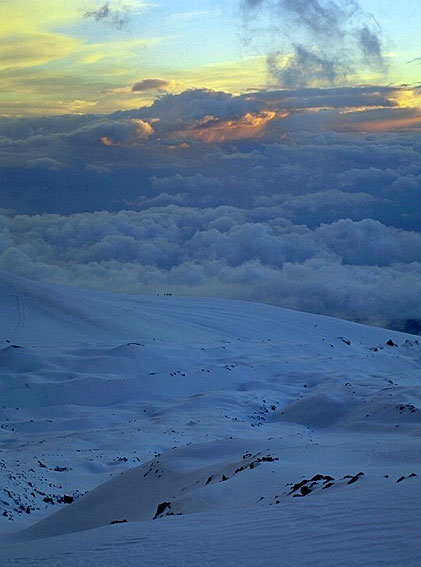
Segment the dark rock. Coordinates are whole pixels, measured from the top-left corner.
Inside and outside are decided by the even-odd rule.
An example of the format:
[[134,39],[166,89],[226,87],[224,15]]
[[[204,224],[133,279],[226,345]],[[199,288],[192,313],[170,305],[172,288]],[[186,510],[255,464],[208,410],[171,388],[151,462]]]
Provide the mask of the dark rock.
[[334,481],[334,478],[328,475],[326,475],[324,476],[325,482],[325,483],[327,482]]
[[116,524],[127,523],[127,520],[125,519],[121,519],[123,520],[114,520],[110,522],[110,525]]
[[157,509],[155,515],[153,519],[155,519],[163,513],[167,508],[170,509],[171,509],[171,504],[170,502],[166,502],[164,501],[157,506]]
[[361,476],[365,474],[361,472],[359,472],[348,481],[348,485],[355,483],[359,478]]
[[392,346],[397,346],[396,343],[394,343],[392,339],[389,339],[386,343],[386,345],[390,346],[394,347]]
[[310,482],[307,478],[299,483],[294,484],[292,490],[291,488],[290,494],[294,493],[302,487],[309,482]]
[[320,474],[317,474],[313,477],[312,477],[311,481],[316,481],[316,482],[325,478],[324,475]]
[[69,504],[73,503],[75,497],[67,495],[63,495],[62,497],[58,497],[57,500],[58,503],[62,503]]

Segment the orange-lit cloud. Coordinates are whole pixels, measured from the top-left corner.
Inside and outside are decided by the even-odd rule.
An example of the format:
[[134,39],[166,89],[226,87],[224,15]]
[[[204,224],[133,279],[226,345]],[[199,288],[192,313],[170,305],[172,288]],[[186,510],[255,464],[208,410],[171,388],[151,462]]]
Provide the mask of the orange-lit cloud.
[[191,148],[191,146],[189,143],[185,142],[182,142],[178,144],[170,144],[164,147],[167,149],[171,151],[175,151],[186,150]]
[[376,132],[397,130],[398,129],[415,127],[421,125],[421,115],[410,117],[400,117],[383,119],[360,121],[348,125],[343,129],[364,132]]
[[416,89],[408,88],[396,89],[391,95],[389,100],[393,101],[393,106],[385,107],[374,107],[346,108],[341,111],[341,119],[338,123],[338,130],[350,130],[358,132],[374,132],[391,131],[406,128],[419,127],[421,124],[421,98]]
[[222,121],[212,116],[207,116],[195,126],[176,132],[176,138],[193,138],[208,143],[220,143],[226,141],[253,138],[258,138],[264,135],[265,129],[267,124],[276,118],[284,117],[289,114],[266,110],[259,113],[247,113],[239,119],[235,119]]
[[110,147],[113,146],[120,146],[121,144],[117,142],[112,142],[114,141],[110,138],[106,136],[102,136],[100,139],[101,143],[105,145]]
[[421,108],[421,94],[418,88],[403,88],[398,90],[397,90],[395,95],[393,99],[399,107],[404,108],[411,108],[416,107]]

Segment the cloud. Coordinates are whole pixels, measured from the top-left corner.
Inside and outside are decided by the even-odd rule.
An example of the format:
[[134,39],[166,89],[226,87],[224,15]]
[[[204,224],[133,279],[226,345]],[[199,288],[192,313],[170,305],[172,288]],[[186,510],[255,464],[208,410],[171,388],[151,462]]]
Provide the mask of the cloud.
[[404,91],[398,87],[388,86],[350,86],[346,87],[302,88],[275,90],[268,90],[242,95],[244,99],[258,101],[272,110],[292,110],[326,108],[338,108],[347,109],[360,107],[365,110],[369,107],[396,107],[396,100]]
[[[267,61],[268,74],[271,81],[285,88],[332,84],[346,84],[348,77],[363,66],[379,73],[385,73],[387,68],[380,38],[380,32],[371,15],[364,12],[357,1],[333,0],[243,0],[240,5],[243,16],[243,26],[249,42],[266,34],[270,43],[266,48],[268,52]],[[265,18],[265,25],[260,27],[252,25],[252,21],[260,18]]]
[[316,240],[340,256],[344,264],[388,266],[398,263],[404,263],[421,262],[421,235],[414,232],[408,232],[388,227],[377,221],[370,219],[354,222],[349,219],[342,219],[329,225],[321,225],[315,232]]
[[107,2],[100,8],[94,11],[88,11],[84,13],[85,17],[94,17],[95,21],[100,21],[101,19],[108,18],[110,14],[110,12],[109,3]]
[[145,108],[146,116],[159,118],[161,122],[171,122],[177,124],[191,122],[204,119],[207,116],[213,116],[221,120],[237,119],[243,116],[248,112],[259,112],[262,108],[261,102],[251,99],[247,100],[246,98],[239,96],[234,96],[226,92],[219,91],[215,91],[208,89],[190,89],[176,95],[171,94],[158,98],[147,111]]
[[64,168],[64,164],[52,158],[44,157],[45,158],[40,158],[32,160],[28,162],[27,167],[32,168],[38,169],[57,170]]
[[162,96],[150,106],[104,115],[73,115],[0,120],[0,196],[3,207],[16,210],[0,215],[0,268],[44,281],[139,293],[169,292],[182,295],[230,297],[264,302],[367,322],[404,328],[406,320],[420,318],[421,210],[416,206],[421,185],[419,109],[399,105],[413,100],[413,90],[402,87],[330,87],[248,92],[238,96],[203,89]]
[[95,21],[100,22],[104,21],[106,23],[113,26],[120,30],[129,23],[129,18],[130,8],[127,6],[123,6],[119,9],[114,9],[110,7],[110,2],[106,2],[99,8],[97,10],[87,11],[83,14],[85,18],[93,18]]
[[380,41],[378,36],[365,25],[358,32],[358,39],[361,47],[365,62],[366,62],[371,66],[375,68],[383,68],[385,64]]
[[183,295],[213,295],[260,301],[378,324],[421,318],[419,301],[421,266],[421,236],[409,231],[400,231],[370,220],[355,222],[348,219],[323,225],[313,230],[291,223],[288,219],[277,216],[276,223],[267,222],[264,212],[240,210],[233,207],[204,208],[180,207],[171,205],[140,212],[131,211],[83,213],[67,216],[56,215],[0,217],[0,268],[29,277],[75,285],[144,293],[172,292]]
[[344,36],[343,28],[347,22],[358,10],[358,4],[354,0],[325,2],[322,0],[281,0],[278,3],[278,9],[290,14],[295,23],[306,28],[317,38],[321,35],[333,35]]
[[204,141],[207,143],[220,143],[225,141],[242,140],[250,138],[255,139],[263,136],[267,125],[271,121],[277,116],[277,112],[267,111],[263,111],[259,113],[247,113],[239,119],[221,121],[216,117],[210,115],[206,116],[200,121],[196,122],[193,126],[173,133],[173,137],[184,139],[195,139]]
[[243,3],[244,7],[247,9],[252,9],[262,4],[265,0],[244,0]]
[[327,58],[323,53],[317,54],[307,49],[301,45],[295,45],[293,55],[289,56],[283,61],[279,52],[268,55],[267,59],[268,71],[277,84],[279,84],[286,88],[294,88],[315,85],[333,84],[337,82],[339,78],[343,78],[347,75],[342,65],[338,64],[335,60]]
[[75,140],[79,143],[80,141],[87,142],[93,137],[93,142],[97,142],[99,135],[101,143],[107,146],[125,146],[135,144],[145,140],[154,133],[153,127],[149,123],[139,119],[126,119],[128,120],[110,121],[101,121],[91,127],[77,131],[68,139]]
[[170,86],[170,82],[162,79],[144,79],[137,82],[133,85],[131,90],[134,92],[142,92],[152,90],[161,90],[165,91]]
[[335,119],[335,124],[331,126],[337,130],[360,131],[368,132],[383,131],[391,131],[395,130],[421,127],[421,112],[419,108],[383,108],[381,109],[368,109],[363,113],[356,110],[343,114]]
[[3,35],[1,38],[0,55],[0,71],[14,71],[30,67],[42,65],[69,55],[83,43],[79,40],[65,35],[54,33],[28,32],[26,33],[15,33],[8,36]]
[[80,11],[76,3],[73,3],[62,0],[43,0],[43,8],[41,16],[39,7],[36,3],[24,1],[17,1],[13,2],[13,10],[8,2],[0,2],[0,18],[2,23],[1,30],[3,34],[18,34],[56,28],[59,26],[68,25],[77,22],[80,17]]

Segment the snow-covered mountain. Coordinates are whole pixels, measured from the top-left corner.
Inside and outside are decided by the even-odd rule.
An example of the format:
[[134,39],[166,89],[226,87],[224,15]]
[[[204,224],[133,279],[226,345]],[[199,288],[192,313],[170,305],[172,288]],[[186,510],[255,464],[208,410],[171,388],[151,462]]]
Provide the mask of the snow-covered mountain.
[[48,285],[0,273],[0,528],[4,536],[0,551],[2,565],[252,565],[418,565],[421,555],[418,535],[421,504],[420,387],[421,349],[420,338],[379,328],[258,304],[224,300],[129,296]]

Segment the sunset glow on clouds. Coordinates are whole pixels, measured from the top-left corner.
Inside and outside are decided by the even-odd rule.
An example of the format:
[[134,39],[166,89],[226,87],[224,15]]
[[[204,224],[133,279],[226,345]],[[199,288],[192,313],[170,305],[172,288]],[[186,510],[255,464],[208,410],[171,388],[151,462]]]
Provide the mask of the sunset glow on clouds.
[[139,293],[166,291],[179,294],[220,296],[248,299],[402,328],[410,321],[421,321],[420,296],[421,91],[419,80],[421,54],[416,49],[420,15],[410,5],[398,7],[393,1],[247,0],[102,1],[88,0],[78,3],[42,0],[42,9],[27,0],[0,0],[1,33],[0,60],[0,194],[0,268],[36,279]]

